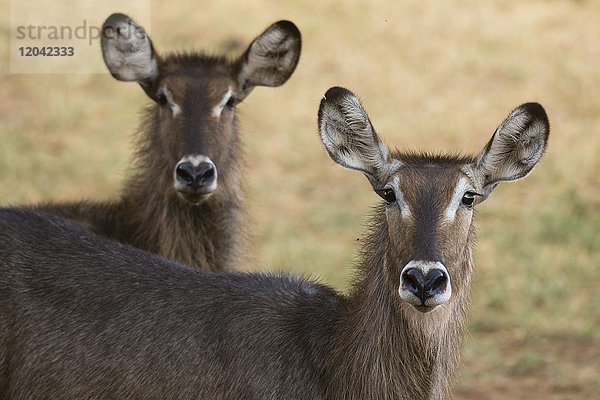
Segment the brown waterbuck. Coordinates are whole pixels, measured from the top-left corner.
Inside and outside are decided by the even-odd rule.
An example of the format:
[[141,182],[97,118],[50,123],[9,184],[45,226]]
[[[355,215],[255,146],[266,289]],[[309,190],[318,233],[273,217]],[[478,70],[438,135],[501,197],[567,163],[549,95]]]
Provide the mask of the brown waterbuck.
[[347,296],[318,283],[288,276],[197,271],[89,233],[74,223],[54,216],[1,209],[0,215],[0,399],[96,399],[101,398],[246,399],[442,399],[450,397],[450,381],[457,362],[460,338],[464,325],[472,268],[473,206],[487,198],[497,184],[526,176],[540,159],[546,147],[550,125],[540,104],[530,103],[517,107],[495,132],[488,144],[476,157],[431,156],[390,151],[376,135],[365,111],[351,91],[332,87],[320,104],[319,119],[320,136],[331,158],[343,166],[363,172],[384,200],[376,209],[353,286]]
[[295,25],[287,20],[274,23],[253,41],[241,57],[231,60],[225,57],[194,53],[158,55],[145,31],[126,15],[113,13],[104,23],[101,42],[104,60],[111,74],[120,81],[137,81],[155,103],[146,110],[138,138],[136,158],[118,200],[106,202],[47,203],[34,207],[38,210],[60,215],[78,222],[95,232],[194,267],[219,271],[229,269],[239,261],[244,235],[242,185],[243,154],[240,137],[236,127],[236,105],[243,100],[255,86],[280,86],[291,76],[298,62],[301,49],[301,36]]

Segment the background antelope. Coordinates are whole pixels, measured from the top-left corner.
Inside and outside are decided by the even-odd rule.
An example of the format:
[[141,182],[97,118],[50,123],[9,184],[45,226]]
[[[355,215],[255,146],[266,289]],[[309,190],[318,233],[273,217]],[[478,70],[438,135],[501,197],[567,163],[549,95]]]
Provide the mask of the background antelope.
[[356,97],[346,89],[335,87],[326,93],[319,110],[319,132],[330,158],[342,166],[365,173],[374,190],[385,200],[377,206],[350,293],[344,296],[323,285],[289,276],[196,271],[88,233],[77,225],[58,218],[12,210],[0,211],[0,396],[4,398],[102,398],[319,399],[439,399],[448,398],[466,312],[472,271],[473,206],[486,199],[500,182],[516,180],[528,174],[542,157],[549,136],[549,123],[544,110],[537,102],[519,105],[498,128],[477,157],[436,156],[390,151],[377,136],[369,119]]
[[301,47],[301,34],[292,22],[279,20],[254,39],[242,56],[233,60],[220,56],[211,56],[201,53],[174,53],[159,57],[145,31],[126,15],[113,13],[103,24],[102,49],[104,60],[111,74],[120,81],[137,81],[154,103],[145,111],[138,139],[136,157],[119,199],[107,202],[86,201],[63,203],[44,203],[33,208],[75,220],[95,232],[191,266],[218,271],[229,269],[239,257],[244,236],[243,213],[243,154],[240,137],[236,127],[236,106],[257,86],[279,86],[289,78],[298,63]]

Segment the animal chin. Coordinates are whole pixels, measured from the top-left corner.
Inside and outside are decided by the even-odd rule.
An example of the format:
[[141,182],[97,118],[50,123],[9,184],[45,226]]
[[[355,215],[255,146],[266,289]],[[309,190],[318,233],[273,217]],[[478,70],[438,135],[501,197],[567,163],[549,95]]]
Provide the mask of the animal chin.
[[199,193],[193,192],[195,193],[183,192],[178,192],[182,199],[190,204],[194,206],[198,206],[199,205],[208,199],[213,194],[212,190],[211,192],[205,193]]
[[421,304],[422,305],[413,305],[413,307],[417,310],[422,313],[428,313],[434,310],[438,306],[429,306]]

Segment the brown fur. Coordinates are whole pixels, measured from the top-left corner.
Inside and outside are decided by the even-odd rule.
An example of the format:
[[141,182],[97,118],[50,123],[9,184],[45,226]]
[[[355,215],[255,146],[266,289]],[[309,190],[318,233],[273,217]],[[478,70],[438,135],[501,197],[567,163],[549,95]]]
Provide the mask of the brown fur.
[[[146,109],[137,139],[136,156],[118,200],[103,202],[44,203],[31,208],[75,220],[94,232],[197,268],[215,271],[232,270],[241,263],[245,236],[243,204],[243,155],[241,139],[236,127],[237,119],[234,107],[257,85],[276,86],[283,84],[295,70],[300,52],[300,33],[290,21],[278,21],[256,38],[242,56],[236,59],[193,53],[173,54],[161,57],[155,51],[146,33],[124,14],[114,14],[106,20],[103,31],[112,33],[102,38],[105,61],[113,76],[121,80],[136,80],[156,103]],[[217,189],[199,203],[174,188],[174,170],[183,156],[207,156],[214,163],[217,173]],[[139,55],[131,52],[126,40],[117,36],[117,26],[138,30],[129,41],[137,41],[135,46],[153,50]],[[221,104],[230,89],[233,106]],[[160,99],[166,92],[170,98],[168,104],[160,104]],[[217,117],[213,110],[220,104],[224,107]],[[135,61],[135,70],[129,63]]]
[[[452,379],[458,363],[459,348],[463,334],[468,305],[468,290],[472,266],[473,227],[469,228],[466,242],[460,246],[460,253],[444,259],[453,279],[453,292],[451,300],[428,314],[422,314],[399,298],[398,291],[401,269],[413,257],[415,246],[415,230],[413,225],[390,227],[389,221],[397,221],[384,204],[375,209],[374,224],[362,250],[363,260],[359,266],[357,278],[349,296],[350,310],[333,340],[334,357],[330,359],[329,371],[333,371],[331,390],[335,399],[444,399],[449,398]],[[415,199],[420,200],[424,192],[417,189]]]
[[[472,205],[453,205],[454,190],[461,179],[466,179],[470,188],[457,194],[479,193],[482,202],[500,181],[510,181],[526,175],[540,159],[547,143],[549,125],[543,108],[537,104],[525,104],[513,111],[478,157],[390,152],[376,134],[372,124],[357,98],[348,90],[336,87],[326,92],[319,111],[319,127],[322,140],[332,160],[345,167],[363,172],[369,180],[374,190],[385,198],[384,191],[392,189],[401,198],[376,208],[373,227],[362,251],[363,258],[349,298],[350,308],[340,326],[344,327],[333,339],[334,357],[329,360],[331,399],[446,399],[451,397],[451,383],[458,363],[460,343],[464,333],[473,265],[472,256],[475,239]],[[440,262],[447,270],[452,289],[450,298],[425,315],[397,295],[403,284],[401,276],[408,263],[417,262]],[[456,212],[453,219],[445,219],[446,208]],[[510,148],[507,136],[514,139]]]
[[[338,104],[353,95],[343,88],[328,90],[319,112],[320,132],[326,148],[341,165],[367,173],[375,191],[393,187],[396,199],[383,195],[387,202],[376,207],[349,295],[343,295],[321,284],[290,276],[197,271],[83,231],[79,225],[52,216],[0,209],[0,327],[0,397],[75,399],[90,398],[249,399],[304,399],[359,400],[367,399],[438,400],[449,398],[468,306],[474,236],[472,202],[461,202],[470,191],[487,187],[474,158],[433,157],[390,153],[372,131],[370,122],[349,126],[340,118]],[[435,304],[417,303],[403,295],[403,268],[416,261],[434,261],[446,267],[452,286],[451,295]],[[504,172],[523,174],[514,167],[514,158],[492,153],[495,165],[482,162],[484,170],[493,172],[494,179],[508,180]],[[530,112],[536,105],[523,105],[526,119],[544,123],[545,114]],[[456,211],[454,218],[444,218],[447,209]],[[510,117],[504,125],[514,128]]]

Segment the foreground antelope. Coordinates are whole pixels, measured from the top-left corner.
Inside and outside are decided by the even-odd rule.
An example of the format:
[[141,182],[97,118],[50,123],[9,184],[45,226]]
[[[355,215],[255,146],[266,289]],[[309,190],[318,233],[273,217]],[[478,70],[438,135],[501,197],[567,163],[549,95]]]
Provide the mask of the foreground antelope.
[[95,232],[194,267],[219,271],[228,269],[238,262],[243,240],[242,158],[243,154],[236,126],[236,105],[243,100],[255,86],[279,86],[289,78],[298,63],[301,47],[300,33],[294,24],[288,21],[280,21],[272,25],[252,42],[242,56],[234,60],[197,53],[170,54],[162,57],[157,54],[147,34],[132,20],[124,14],[113,14],[104,22],[101,42],[104,60],[112,75],[118,80],[138,82],[155,104],[147,109],[142,125],[137,147],[137,157],[118,200],[107,202],[46,203],[33,208],[75,220]]
[[348,297],[323,285],[289,276],[196,271],[86,232],[76,224],[54,217],[10,210],[0,212],[0,399],[96,399],[100,398],[143,399],[441,399],[449,397],[450,380],[457,363],[459,343],[464,324],[472,266],[473,229],[472,222],[473,206],[485,199],[499,183],[527,176],[540,159],[546,147],[550,126],[541,105],[531,102],[515,109],[496,131],[490,141],[477,157],[432,156],[391,152],[376,135],[365,111],[351,91],[332,87],[321,102],[319,117],[320,136],[331,158],[342,166],[364,172],[376,192],[386,201],[378,205],[355,280]]

